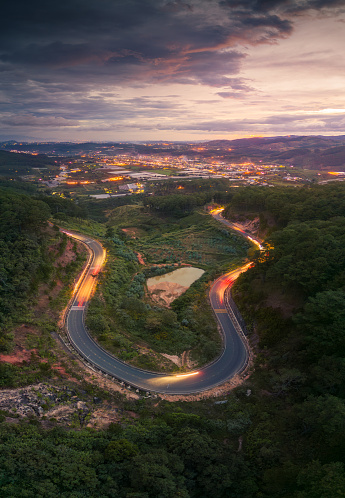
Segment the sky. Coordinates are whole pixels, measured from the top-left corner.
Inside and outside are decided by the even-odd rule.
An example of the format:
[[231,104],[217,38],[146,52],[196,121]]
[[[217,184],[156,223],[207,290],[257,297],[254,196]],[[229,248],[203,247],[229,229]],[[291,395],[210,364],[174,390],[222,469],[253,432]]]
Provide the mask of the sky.
[[73,0],[54,2],[43,0],[12,0],[1,7],[2,27],[0,33],[0,140],[43,141],[188,141],[226,139],[255,136],[296,135],[345,135],[345,0]]

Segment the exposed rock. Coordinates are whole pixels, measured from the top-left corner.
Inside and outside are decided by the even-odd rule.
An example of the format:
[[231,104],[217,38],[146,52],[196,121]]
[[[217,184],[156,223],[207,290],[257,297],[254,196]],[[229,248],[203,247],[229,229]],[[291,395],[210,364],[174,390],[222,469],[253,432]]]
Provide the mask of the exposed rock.
[[78,401],[76,407],[77,405],[77,409],[82,411],[85,412],[89,412],[89,409],[86,403],[82,401]]
[[42,419],[42,425],[51,426],[48,424],[57,423],[62,424],[66,426],[75,425],[76,421],[82,426],[95,427],[99,428],[106,427],[112,423],[119,423],[123,415],[133,417],[132,412],[125,412],[121,409],[108,402],[102,407],[103,400],[97,396],[90,397],[85,391],[79,391],[80,395],[79,397],[74,390],[42,384],[19,389],[8,389],[0,391],[0,409],[7,413],[6,421],[17,423],[22,418],[33,417]]
[[43,415],[44,411],[42,407],[37,405],[29,405],[33,410],[38,417],[39,415],[39,417]]

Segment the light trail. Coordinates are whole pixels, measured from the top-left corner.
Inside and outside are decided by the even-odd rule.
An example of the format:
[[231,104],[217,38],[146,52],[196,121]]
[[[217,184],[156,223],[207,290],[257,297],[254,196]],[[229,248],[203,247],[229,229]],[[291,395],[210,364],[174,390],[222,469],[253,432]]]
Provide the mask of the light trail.
[[253,243],[261,250],[265,249],[263,247],[258,241],[247,235],[247,238]]
[[188,377],[192,376],[197,375],[201,372],[197,371],[195,372],[183,374],[179,374],[174,377],[178,378],[183,377]]

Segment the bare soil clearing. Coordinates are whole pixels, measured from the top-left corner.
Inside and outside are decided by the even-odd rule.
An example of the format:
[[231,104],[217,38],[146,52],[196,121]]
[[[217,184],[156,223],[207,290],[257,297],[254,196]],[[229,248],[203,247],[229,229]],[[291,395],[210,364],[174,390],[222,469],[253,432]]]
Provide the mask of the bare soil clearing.
[[183,286],[179,284],[171,282],[162,282],[148,287],[148,289],[151,299],[158,304],[169,307],[172,302],[178,297],[184,293],[188,288],[187,286]]
[[160,354],[174,363],[178,366],[181,367],[182,365],[182,358],[177,355],[171,355],[163,353]]
[[141,265],[146,265],[146,264],[141,253],[137,252],[136,253],[136,254],[138,261]]

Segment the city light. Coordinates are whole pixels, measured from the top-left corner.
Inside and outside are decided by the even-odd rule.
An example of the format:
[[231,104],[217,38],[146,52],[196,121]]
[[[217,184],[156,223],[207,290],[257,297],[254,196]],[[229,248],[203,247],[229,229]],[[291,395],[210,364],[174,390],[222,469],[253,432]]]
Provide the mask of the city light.
[[124,177],[122,176],[118,176],[116,177],[112,177],[105,180],[107,181],[119,181],[124,179]]

